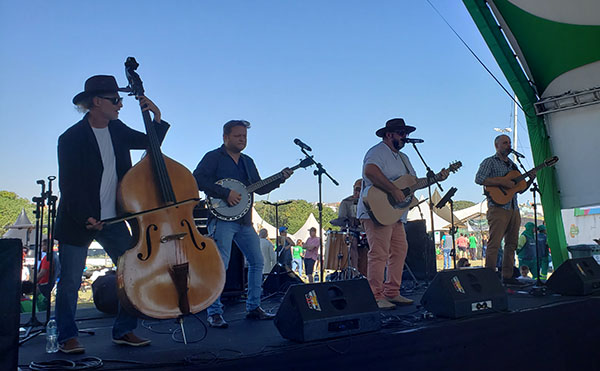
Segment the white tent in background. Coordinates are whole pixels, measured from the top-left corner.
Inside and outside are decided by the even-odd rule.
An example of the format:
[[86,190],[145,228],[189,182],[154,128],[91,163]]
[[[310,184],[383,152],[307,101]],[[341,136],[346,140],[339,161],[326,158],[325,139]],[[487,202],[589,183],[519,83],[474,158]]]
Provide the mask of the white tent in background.
[[[421,196],[419,205],[411,209],[408,214],[407,218],[409,221],[425,219],[426,223],[427,232],[431,232],[431,220],[429,204],[428,202],[422,202],[425,197]],[[434,211],[433,216],[434,227],[437,232],[443,229],[447,229],[444,227],[450,223],[438,215]]]
[[33,225],[27,216],[25,211],[26,210],[22,209],[21,213],[13,225],[8,227],[10,229],[1,237],[5,239],[14,238],[21,239],[23,245],[28,246],[34,243],[35,236],[31,233],[35,230],[35,225]]
[[[310,213],[307,219],[302,227],[294,234],[289,236],[295,243],[299,239],[304,242],[311,236],[308,230],[312,227],[316,228],[317,232],[317,237],[319,237],[319,224],[317,220],[314,215]],[[326,233],[323,229],[323,237],[325,241]]]
[[[433,193],[431,197],[434,205],[434,213],[438,215],[444,219],[448,221],[452,221],[452,212],[449,201],[441,209],[436,207],[436,206],[443,197],[439,194],[437,187]],[[461,218],[458,217],[456,209],[454,212],[454,220],[457,224]],[[438,225],[435,225],[437,230]]]
[[273,239],[275,239],[276,235],[276,228],[263,219],[262,218],[257,212],[253,206],[251,210],[252,214],[252,220],[253,226],[256,232],[258,233],[263,228],[267,230],[268,234],[268,238]]

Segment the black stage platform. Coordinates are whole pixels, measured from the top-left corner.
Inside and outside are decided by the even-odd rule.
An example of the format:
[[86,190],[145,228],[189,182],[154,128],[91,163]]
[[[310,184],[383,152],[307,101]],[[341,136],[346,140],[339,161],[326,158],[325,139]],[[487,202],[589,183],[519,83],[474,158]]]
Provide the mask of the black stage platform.
[[[206,326],[206,313],[199,313],[201,322],[194,318],[187,318],[185,329],[190,341],[198,341],[186,345],[181,342],[181,333],[170,334],[168,329],[179,328],[173,321],[141,321],[137,333],[152,340],[150,347],[136,348],[113,345],[110,339],[113,318],[98,312],[95,308],[79,309],[77,313],[80,330],[95,330],[95,335],[81,334],[80,341],[86,348],[85,355],[45,354],[45,337],[38,336],[19,347],[19,366],[26,371],[30,363],[62,359],[76,360],[86,357],[97,357],[103,360],[102,370],[158,369],[167,370],[233,369],[238,370],[364,370],[390,369],[413,370],[510,370],[536,369],[541,370],[600,370],[600,363],[598,355],[600,322],[600,296],[576,297],[553,296],[533,297],[524,292],[509,290],[509,311],[480,315],[458,320],[434,318],[424,315],[425,309],[415,305],[381,313],[383,328],[379,331],[330,340],[297,343],[283,339],[271,321],[252,321],[244,319],[244,304],[238,301],[227,302],[225,317],[230,325],[228,329],[213,329]],[[263,301],[263,307],[275,313],[283,296],[276,295]],[[426,288],[422,287],[405,294],[418,302]],[[23,314],[21,318],[22,323],[28,322],[30,316]]]

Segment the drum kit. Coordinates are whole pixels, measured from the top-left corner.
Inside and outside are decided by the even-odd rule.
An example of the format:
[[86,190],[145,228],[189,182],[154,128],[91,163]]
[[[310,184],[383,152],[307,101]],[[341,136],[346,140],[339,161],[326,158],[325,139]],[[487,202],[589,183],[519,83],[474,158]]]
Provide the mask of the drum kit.
[[324,264],[326,269],[336,271],[328,276],[328,281],[334,281],[363,278],[363,274],[358,269],[362,260],[367,258],[362,254],[356,253],[351,253],[352,249],[359,250],[368,248],[368,244],[366,234],[355,227],[350,219],[346,218],[339,218],[329,221],[331,225],[340,227],[341,231],[329,231],[325,248],[325,260]]

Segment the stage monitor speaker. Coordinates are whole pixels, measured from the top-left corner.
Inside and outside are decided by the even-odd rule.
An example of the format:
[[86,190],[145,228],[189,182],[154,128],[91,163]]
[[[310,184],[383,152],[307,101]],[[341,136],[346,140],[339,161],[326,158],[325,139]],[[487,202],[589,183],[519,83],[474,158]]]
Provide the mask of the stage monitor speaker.
[[379,310],[368,283],[365,279],[340,281],[297,285],[290,286],[277,313],[274,322],[281,335],[285,338],[300,342],[344,336],[378,330],[381,326]]
[[547,288],[554,292],[562,295],[575,296],[579,296],[588,295],[593,293],[600,292],[600,266],[593,257],[578,258],[570,259],[562,263],[550,277],[547,282]]
[[[429,280],[433,279],[437,271],[436,266],[435,245],[427,233],[425,220],[416,220],[405,223],[405,228],[408,245],[406,263],[411,269],[416,278],[420,280]],[[404,279],[410,279],[407,275]]]
[[304,283],[300,277],[293,271],[289,267],[278,264],[275,265],[264,281],[262,285],[264,295],[270,295],[274,293],[281,292],[286,292],[291,285]]
[[119,305],[117,290],[117,286],[116,271],[107,271],[103,276],[98,276],[92,284],[93,300],[95,305],[98,310],[104,313],[115,315],[118,313]]
[[457,318],[466,317],[491,312],[506,311],[508,307],[506,293],[496,273],[486,268],[468,268],[464,269],[448,270],[439,272],[435,277],[421,299],[421,303],[427,310],[440,317]]
[[22,253],[22,241],[19,239],[0,239],[0,290],[3,298],[0,302],[0,370],[16,370],[18,363],[19,335],[20,309],[21,285]]

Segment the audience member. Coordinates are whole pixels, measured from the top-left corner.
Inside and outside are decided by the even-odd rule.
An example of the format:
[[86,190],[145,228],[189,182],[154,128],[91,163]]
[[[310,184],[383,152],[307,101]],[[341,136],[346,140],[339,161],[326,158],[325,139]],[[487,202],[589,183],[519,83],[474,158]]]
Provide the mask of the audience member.
[[263,256],[264,261],[263,274],[267,274],[271,272],[272,268],[274,267],[277,262],[277,257],[274,246],[268,239],[268,231],[264,228],[259,231],[259,236],[261,252]]

